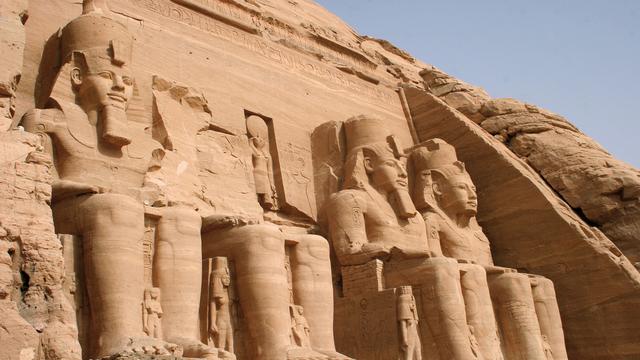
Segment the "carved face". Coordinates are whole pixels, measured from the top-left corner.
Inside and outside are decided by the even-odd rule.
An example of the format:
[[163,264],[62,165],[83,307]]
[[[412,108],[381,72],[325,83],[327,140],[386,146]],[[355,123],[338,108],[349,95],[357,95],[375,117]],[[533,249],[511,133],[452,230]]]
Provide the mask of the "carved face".
[[434,194],[436,194],[440,207],[445,211],[451,214],[460,215],[465,214],[469,216],[475,216],[477,212],[477,200],[476,189],[467,173],[466,172],[458,175],[452,175],[445,179],[439,176],[435,180],[433,186]]
[[133,94],[133,79],[130,72],[126,66],[122,67],[113,65],[110,60],[102,58],[93,58],[88,62],[92,64],[85,69],[73,68],[71,76],[73,82],[77,89],[81,104],[87,109],[100,109],[107,106],[111,106],[123,110],[127,109],[128,102]]
[[390,152],[389,155],[378,156],[365,154],[365,168],[373,183],[372,185],[376,188],[388,192],[399,189],[406,189],[408,185],[407,174],[404,163],[394,157]]

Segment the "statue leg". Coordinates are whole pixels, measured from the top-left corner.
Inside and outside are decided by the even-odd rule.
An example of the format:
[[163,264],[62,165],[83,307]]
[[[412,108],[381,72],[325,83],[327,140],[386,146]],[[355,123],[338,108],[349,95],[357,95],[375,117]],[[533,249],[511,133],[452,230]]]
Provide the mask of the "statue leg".
[[385,264],[385,279],[387,288],[410,285],[420,289],[419,301],[423,318],[421,324],[429,328],[437,345],[441,360],[464,360],[475,359],[470,342],[464,301],[460,284],[460,276],[457,261],[446,257],[436,257],[427,259],[406,260],[402,262]]
[[485,360],[499,360],[503,359],[495,316],[488,285],[486,272],[482,266],[473,264],[459,264],[462,292],[464,299],[467,318],[467,323],[474,327],[474,333],[480,347],[480,350]]
[[82,220],[82,233],[84,244],[84,257],[92,320],[92,336],[95,340],[94,356],[100,357],[117,353],[126,347],[130,338],[143,337],[142,324],[142,307],[144,288],[143,271],[143,254],[142,243],[144,231],[144,213],[141,204],[126,196],[113,194],[96,194],[82,199],[77,211]]
[[269,360],[281,360],[286,358],[287,349],[290,345],[291,322],[288,308],[289,296],[285,266],[285,252],[284,237],[277,227],[266,225],[250,225],[210,231],[204,235],[203,253],[205,258],[220,256],[225,256],[235,263],[236,276],[235,280],[241,307],[248,325],[251,338],[248,342],[252,347],[249,352],[252,359]]
[[497,316],[503,336],[506,358],[516,360],[545,360],[544,351],[540,328],[536,315],[529,278],[525,275],[517,273],[504,273],[489,276],[490,293],[493,301],[496,306]]
[[311,338],[312,346],[318,349],[335,350],[333,335],[333,293],[330,262],[329,257],[329,244],[325,238],[315,235],[300,235],[295,238],[299,243],[291,248],[291,266],[293,277],[293,290],[295,303],[302,306],[311,331]]
[[564,360],[568,359],[562,326],[562,322],[553,283],[551,280],[540,276],[532,276],[531,280],[533,296],[536,311],[542,334],[547,337],[552,350],[554,360]]
[[305,315],[310,328],[310,339],[312,348],[325,354],[331,359],[349,359],[345,356],[336,352],[333,330],[333,290],[328,240],[318,235],[302,234],[293,238],[299,243],[291,248],[291,267],[292,271],[294,300],[297,305],[303,306]]
[[201,356],[206,355],[210,352],[205,345],[200,342],[199,323],[199,308],[202,273],[202,249],[200,232],[201,226],[201,218],[195,210],[185,206],[166,207],[157,225],[157,240],[154,259],[154,282],[161,290],[160,299],[163,311],[163,338],[170,342],[184,346],[184,356]]

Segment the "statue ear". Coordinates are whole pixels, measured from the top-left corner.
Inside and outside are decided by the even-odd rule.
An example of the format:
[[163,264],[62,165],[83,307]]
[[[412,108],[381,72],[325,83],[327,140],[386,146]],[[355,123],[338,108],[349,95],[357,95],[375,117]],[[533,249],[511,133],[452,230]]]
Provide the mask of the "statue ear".
[[87,68],[86,60],[84,54],[76,51],[72,55],[72,62],[73,66],[71,69],[70,74],[71,78],[71,82],[74,87],[77,87],[81,85],[83,81],[83,70],[86,70]]
[[73,67],[71,70],[71,81],[74,87],[77,87],[81,85],[83,80],[82,77],[82,73],[79,67]]
[[370,150],[365,148],[365,149],[361,150],[363,151],[363,162],[364,168],[367,174],[371,174],[373,171],[373,156],[375,156],[375,154]]
[[432,184],[433,193],[437,196],[441,196],[442,195],[442,191],[441,187],[438,182],[434,181]]

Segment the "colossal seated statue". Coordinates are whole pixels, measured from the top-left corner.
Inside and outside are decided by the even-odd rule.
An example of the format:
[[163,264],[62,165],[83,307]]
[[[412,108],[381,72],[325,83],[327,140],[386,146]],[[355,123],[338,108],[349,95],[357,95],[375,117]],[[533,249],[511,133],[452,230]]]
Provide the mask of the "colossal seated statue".
[[346,138],[346,157],[342,190],[332,195],[327,204],[328,222],[331,240],[340,264],[344,267],[359,265],[378,259],[384,262],[384,283],[388,289],[408,285],[426,289],[417,301],[426,317],[422,331],[429,327],[433,340],[438,344],[438,351],[441,359],[474,359],[466,321],[464,304],[460,290],[460,278],[457,261],[441,256],[438,242],[428,242],[423,218],[416,210],[409,194],[406,168],[400,153],[393,150],[400,148],[387,131],[383,120],[358,115],[344,122]]
[[[486,359],[497,358],[500,348],[495,333],[496,326],[491,305],[493,301],[507,359],[546,359],[545,338],[549,340],[555,359],[566,359],[564,337],[552,282],[544,277],[518,273],[514,270],[494,266],[488,239],[477,222],[476,217],[478,205],[475,187],[462,162],[458,161],[454,147],[439,139],[434,139],[415,146],[410,155],[412,195],[414,202],[423,215],[430,241],[439,241],[444,256],[459,259],[463,293],[467,310],[467,320],[473,328]],[[489,279],[484,275],[485,269]]]
[[[59,34],[59,51],[60,67],[46,108],[29,111],[21,121],[26,130],[42,135],[46,150],[53,156],[56,179],[53,184],[52,204],[56,233],[81,235],[91,321],[90,334],[91,343],[84,350],[92,359],[131,353],[153,355],[181,355],[197,358],[217,359],[217,351],[206,346],[199,340],[197,307],[200,295],[201,247],[200,235],[201,217],[193,210],[184,206],[172,206],[162,209],[158,221],[156,259],[154,266],[160,301],[148,315],[157,321],[150,330],[149,316],[143,316],[145,287],[143,256],[145,180],[149,172],[157,170],[164,153],[162,146],[141,128],[130,124],[127,110],[134,96],[134,80],[131,69],[132,37],[124,26],[111,18],[104,2],[84,0],[83,14],[66,25]],[[162,308],[162,327],[156,318]]]
[[[440,140],[433,140],[411,148],[407,160],[385,128],[384,122],[361,115],[343,123],[346,140],[346,160],[344,165],[342,190],[330,196],[326,207],[329,232],[336,255],[342,267],[344,296],[365,296],[357,293],[361,275],[356,275],[374,261],[383,268],[381,272],[370,271],[370,277],[380,276],[378,290],[413,286],[422,319],[420,329],[424,353],[443,359],[545,359],[545,337],[559,360],[566,357],[561,324],[552,283],[543,277],[517,273],[514,269],[493,266],[489,242],[475,219],[478,204],[474,186],[462,163],[457,161],[454,149]],[[404,166],[408,160],[409,172]]]

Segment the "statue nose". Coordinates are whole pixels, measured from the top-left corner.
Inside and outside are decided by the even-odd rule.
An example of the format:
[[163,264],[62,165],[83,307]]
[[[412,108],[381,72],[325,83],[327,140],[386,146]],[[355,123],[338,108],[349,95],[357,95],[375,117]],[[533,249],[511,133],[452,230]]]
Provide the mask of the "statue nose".
[[401,164],[397,164],[398,173],[400,177],[405,178],[407,177],[407,173],[405,169]]
[[114,75],[113,85],[113,89],[120,90],[124,90],[125,87],[124,82],[121,76],[116,75],[115,77]]
[[477,195],[475,191],[474,190],[470,188],[471,189],[468,189],[469,194],[469,198],[474,200],[477,199]]

